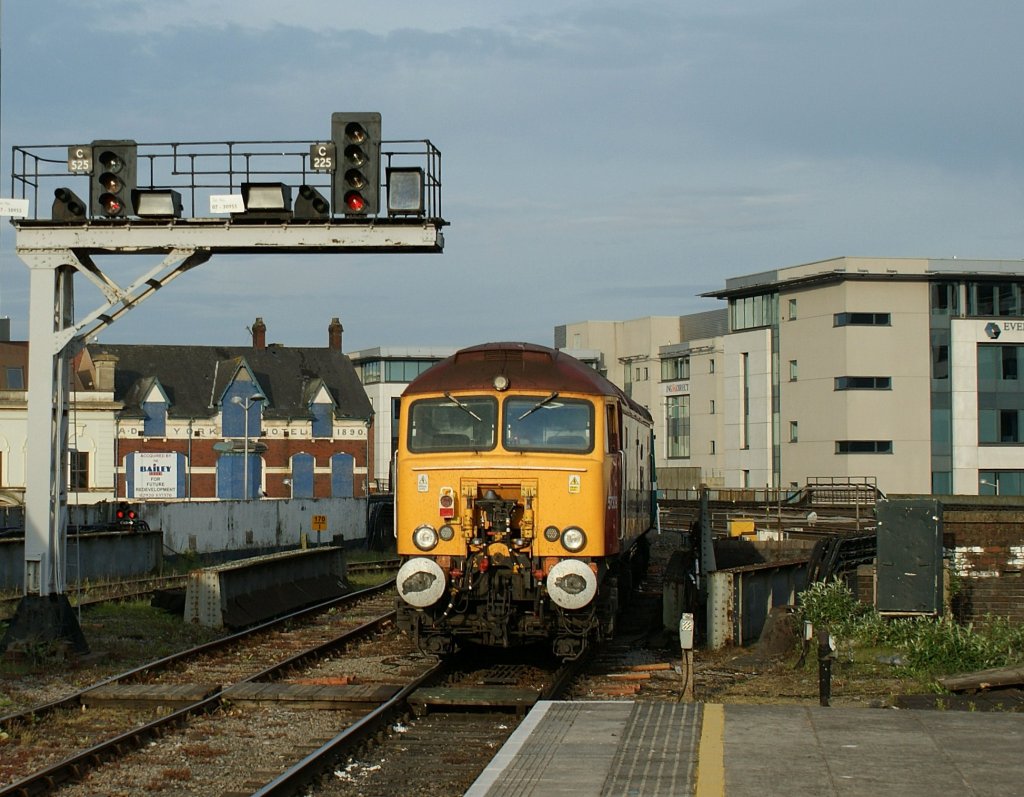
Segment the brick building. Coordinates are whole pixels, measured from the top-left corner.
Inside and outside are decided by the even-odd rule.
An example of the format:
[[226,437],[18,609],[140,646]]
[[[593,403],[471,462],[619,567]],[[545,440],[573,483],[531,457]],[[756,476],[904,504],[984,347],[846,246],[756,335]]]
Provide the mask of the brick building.
[[345,497],[366,495],[367,473],[372,473],[372,409],[349,358],[342,351],[342,326],[336,317],[329,325],[326,348],[267,346],[265,323],[258,317],[252,328],[251,347],[88,344],[74,362],[74,405],[82,407],[90,394],[112,400],[114,428],[111,441],[113,474],[103,474],[104,445],[94,440],[96,469],[78,440],[86,431],[71,418],[71,497],[104,492],[104,481],[113,487],[114,496],[138,500],[202,500],[260,498]]

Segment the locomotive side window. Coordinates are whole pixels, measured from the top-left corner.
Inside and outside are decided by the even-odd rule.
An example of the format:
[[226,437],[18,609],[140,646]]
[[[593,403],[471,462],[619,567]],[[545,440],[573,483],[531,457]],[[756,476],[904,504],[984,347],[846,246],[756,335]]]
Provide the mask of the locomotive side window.
[[491,397],[449,396],[444,398],[420,400],[413,403],[409,411],[408,435],[407,442],[409,451],[414,453],[467,450],[487,450],[495,447],[495,434],[497,415],[497,402]]
[[619,414],[616,406],[609,404],[606,408],[607,449],[607,453],[613,453],[620,450],[619,435]]
[[508,397],[504,404],[503,443],[505,448],[511,450],[536,450],[584,453],[592,450],[593,444],[594,410],[592,403],[580,400],[559,398],[554,393],[547,397],[536,396]]

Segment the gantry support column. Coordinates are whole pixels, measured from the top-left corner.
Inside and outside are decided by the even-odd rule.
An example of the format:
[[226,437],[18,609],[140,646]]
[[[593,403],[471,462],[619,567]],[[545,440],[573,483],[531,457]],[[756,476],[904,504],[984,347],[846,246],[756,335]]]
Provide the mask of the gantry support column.
[[67,465],[69,365],[73,352],[73,280],[75,269],[59,252],[23,257],[30,271],[29,341],[27,412],[28,435],[25,504],[25,561],[23,599],[0,647],[6,650],[10,644],[20,641],[67,641],[81,653],[89,650],[66,594],[65,554],[67,547]]

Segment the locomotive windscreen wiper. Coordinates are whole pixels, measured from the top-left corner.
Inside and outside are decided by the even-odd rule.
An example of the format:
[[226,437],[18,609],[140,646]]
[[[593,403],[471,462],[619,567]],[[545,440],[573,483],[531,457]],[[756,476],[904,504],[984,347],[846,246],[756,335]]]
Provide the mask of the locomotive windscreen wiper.
[[540,401],[531,408],[518,417],[516,420],[520,421],[531,414],[557,398],[560,394],[556,391],[553,391],[550,395]]
[[444,393],[445,398],[453,402],[457,406],[476,420],[482,422],[482,418],[470,409],[469,406],[453,396],[448,392]]

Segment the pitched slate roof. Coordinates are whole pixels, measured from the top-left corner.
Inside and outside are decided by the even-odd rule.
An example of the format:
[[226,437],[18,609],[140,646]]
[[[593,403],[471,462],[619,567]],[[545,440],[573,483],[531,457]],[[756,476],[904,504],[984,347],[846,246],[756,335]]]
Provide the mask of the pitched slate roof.
[[262,412],[267,419],[312,418],[307,402],[312,384],[326,386],[335,403],[335,418],[369,419],[373,410],[349,358],[337,349],[290,347],[272,345],[265,348],[173,345],[137,345],[91,343],[87,347],[92,358],[104,352],[118,357],[114,380],[114,399],[125,402],[126,415],[141,411],[140,402],[156,379],[169,397],[168,416],[172,418],[207,418],[218,414],[220,397],[238,370],[247,366],[257,381],[256,386],[267,398]]

